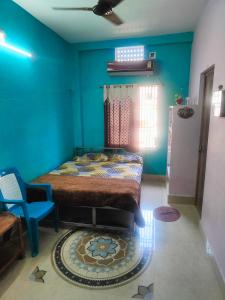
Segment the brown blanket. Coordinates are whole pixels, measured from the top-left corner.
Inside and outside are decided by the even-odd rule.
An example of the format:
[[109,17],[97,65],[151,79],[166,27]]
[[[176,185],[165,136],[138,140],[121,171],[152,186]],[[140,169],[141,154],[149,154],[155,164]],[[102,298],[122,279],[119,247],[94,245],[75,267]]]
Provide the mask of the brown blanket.
[[121,179],[90,177],[65,175],[61,176],[57,175],[47,174],[36,179],[33,183],[46,183],[51,184],[53,191],[53,196],[56,202],[60,206],[78,206],[101,207],[107,206],[126,210],[134,213],[135,221],[137,225],[143,227],[144,225],[144,221],[139,207],[140,195],[140,185],[135,180]]

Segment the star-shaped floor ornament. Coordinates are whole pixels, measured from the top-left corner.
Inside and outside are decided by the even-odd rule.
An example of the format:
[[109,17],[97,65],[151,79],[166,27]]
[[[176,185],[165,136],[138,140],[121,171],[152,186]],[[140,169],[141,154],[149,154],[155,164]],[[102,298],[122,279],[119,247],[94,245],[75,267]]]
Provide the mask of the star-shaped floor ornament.
[[38,266],[34,269],[34,270],[31,275],[32,275],[32,277],[35,281],[44,283],[44,279],[43,278],[47,272],[48,271],[40,270]]
[[146,287],[147,286],[138,286],[138,293],[136,295],[132,296],[132,298],[148,300],[151,300],[153,297],[153,293],[154,285],[153,283],[151,284],[150,285]]

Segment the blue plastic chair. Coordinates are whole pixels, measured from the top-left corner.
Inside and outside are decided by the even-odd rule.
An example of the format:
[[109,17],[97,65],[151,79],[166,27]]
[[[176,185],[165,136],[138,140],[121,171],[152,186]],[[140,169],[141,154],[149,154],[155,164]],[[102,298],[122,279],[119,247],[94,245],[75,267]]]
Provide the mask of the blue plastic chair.
[[[38,224],[40,220],[41,220],[51,213],[53,213],[54,219],[54,227],[56,232],[58,232],[58,219],[55,204],[52,197],[52,190],[50,184],[28,184],[23,181],[17,169],[13,168],[11,168],[4,170],[0,171],[0,201],[3,205],[3,209],[7,210],[16,216],[24,218],[27,227],[29,243],[30,243],[31,251],[33,257],[39,254],[39,243]],[[38,189],[44,189],[46,193],[46,201],[28,203],[27,201],[26,192],[27,188]]]

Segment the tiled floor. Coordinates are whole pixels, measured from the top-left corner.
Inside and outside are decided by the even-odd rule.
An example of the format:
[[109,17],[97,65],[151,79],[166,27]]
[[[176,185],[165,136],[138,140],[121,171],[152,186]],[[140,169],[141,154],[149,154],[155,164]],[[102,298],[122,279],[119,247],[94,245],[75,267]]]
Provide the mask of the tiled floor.
[[[154,300],[223,300],[223,296],[212,260],[207,254],[202,234],[199,225],[199,220],[198,215],[194,207],[190,206],[176,206],[180,211],[182,215],[178,222],[166,223],[154,220],[154,250],[152,260],[145,272],[140,276],[126,285],[112,289],[102,290],[91,290],[75,286],[62,279],[55,271],[51,262],[51,251],[56,241],[63,232],[56,234],[51,230],[47,229],[41,229],[41,244],[40,255],[35,258],[31,258],[27,253],[27,258],[16,263],[0,280],[0,298],[3,300],[26,300],[49,299],[78,300],[125,299],[131,299],[132,295],[136,294],[138,285],[143,285],[147,286],[151,283],[154,283]],[[166,203],[166,188],[164,183],[156,182],[150,182],[144,181],[142,191],[142,207],[146,215],[155,208]],[[30,275],[37,265],[48,272],[45,276],[45,283],[34,282],[30,277]]]

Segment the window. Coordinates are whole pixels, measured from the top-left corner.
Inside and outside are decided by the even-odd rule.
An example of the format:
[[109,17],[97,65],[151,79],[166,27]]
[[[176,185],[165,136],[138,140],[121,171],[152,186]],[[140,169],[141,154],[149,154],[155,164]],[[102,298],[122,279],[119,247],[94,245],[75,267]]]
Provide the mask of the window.
[[131,47],[124,47],[116,48],[115,51],[115,60],[119,62],[127,62],[136,61],[140,61],[144,60],[144,46],[133,46]]
[[154,85],[150,85],[148,86],[141,86],[139,91],[140,95],[140,111],[139,109],[140,117],[139,140],[139,145],[140,149],[152,148],[153,149],[157,147],[157,141],[158,135],[157,122],[158,90],[158,86]]
[[109,86],[105,86],[104,100],[105,126],[105,147],[124,147],[133,151],[137,151],[157,148],[158,144],[159,131],[158,124],[158,114],[159,86],[155,85],[148,85],[144,86],[140,85],[113,85]]

